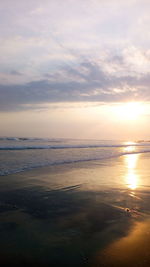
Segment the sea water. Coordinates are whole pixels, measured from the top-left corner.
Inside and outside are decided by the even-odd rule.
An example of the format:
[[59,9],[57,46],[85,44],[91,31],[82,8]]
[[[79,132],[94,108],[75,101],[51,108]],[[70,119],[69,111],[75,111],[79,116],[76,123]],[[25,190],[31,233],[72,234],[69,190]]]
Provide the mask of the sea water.
[[5,175],[19,172],[39,167],[54,165],[58,165],[62,164],[86,161],[101,160],[109,158],[116,157],[123,155],[135,153],[143,153],[150,152],[150,142],[142,140],[129,142],[130,141],[96,140],[86,140],[64,139],[49,139],[12,137],[0,137],[0,175]]

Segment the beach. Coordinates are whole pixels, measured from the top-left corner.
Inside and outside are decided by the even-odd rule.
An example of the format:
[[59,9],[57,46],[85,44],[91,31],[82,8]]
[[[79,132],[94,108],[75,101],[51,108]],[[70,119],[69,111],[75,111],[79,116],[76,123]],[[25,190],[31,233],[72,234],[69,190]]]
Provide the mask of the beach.
[[100,267],[150,267],[150,70],[150,0],[128,0],[124,1],[114,0],[31,0],[27,1],[13,0],[2,0],[0,4],[0,19],[1,23],[0,42],[1,65],[0,70],[0,267]]
[[150,157],[150,153],[136,153],[100,160],[68,163],[38,168],[22,172],[0,176],[0,230],[1,234],[0,243],[1,264],[5,265],[34,266],[129,266],[150,266],[149,243],[150,239],[149,224],[149,216],[150,208],[149,204],[150,196],[150,184],[149,179],[150,173],[149,169]]

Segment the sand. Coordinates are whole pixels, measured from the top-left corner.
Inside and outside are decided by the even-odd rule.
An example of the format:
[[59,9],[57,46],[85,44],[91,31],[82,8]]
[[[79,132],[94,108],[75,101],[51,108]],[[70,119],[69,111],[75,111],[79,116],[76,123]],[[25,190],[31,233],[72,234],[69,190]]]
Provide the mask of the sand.
[[150,174],[149,167],[150,161],[149,154],[144,155],[136,154],[101,161],[67,164],[42,168],[7,176],[0,177],[0,250],[1,264],[6,265],[10,265],[15,264],[21,266],[132,266],[150,266],[149,246],[150,242],[149,230],[150,222],[149,214],[150,210],[150,179],[149,181]]

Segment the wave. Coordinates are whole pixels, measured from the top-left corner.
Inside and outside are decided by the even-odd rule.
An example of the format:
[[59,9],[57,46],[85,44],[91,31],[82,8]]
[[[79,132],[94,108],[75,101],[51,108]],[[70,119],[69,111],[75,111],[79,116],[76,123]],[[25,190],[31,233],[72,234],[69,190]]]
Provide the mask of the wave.
[[38,150],[47,149],[75,149],[98,148],[118,148],[135,147],[149,147],[150,145],[150,143],[146,143],[140,144],[142,143],[138,143],[134,144],[118,144],[114,145],[104,144],[96,144],[74,145],[40,145],[32,146],[34,145],[14,146],[0,146],[0,150],[35,150],[40,149]]
[[113,158],[116,158],[122,156],[135,154],[139,154],[150,153],[150,150],[140,150],[142,151],[128,152],[122,152],[107,156],[99,157],[86,158],[74,159],[58,161],[54,162],[44,163],[33,164],[32,166],[26,166],[24,167],[11,170],[1,170],[0,172],[0,176],[3,176],[18,173],[25,171],[29,171],[38,168],[43,167],[58,166],[56,165],[70,164],[83,162],[98,161],[105,160]]
[[[62,138],[45,138],[29,137],[0,137],[0,141],[43,141],[56,142],[69,141],[67,140],[72,141],[88,141],[93,142],[97,141],[101,142],[102,141],[106,142],[107,141],[112,141],[113,143],[113,140],[103,140],[87,139],[76,139],[68,138],[70,139]],[[150,143],[150,140],[138,140],[133,143],[135,143],[139,144],[146,143]]]
[[44,138],[35,138],[21,137],[0,137],[0,141],[44,141],[57,142],[61,142],[61,140],[53,138],[54,139]]

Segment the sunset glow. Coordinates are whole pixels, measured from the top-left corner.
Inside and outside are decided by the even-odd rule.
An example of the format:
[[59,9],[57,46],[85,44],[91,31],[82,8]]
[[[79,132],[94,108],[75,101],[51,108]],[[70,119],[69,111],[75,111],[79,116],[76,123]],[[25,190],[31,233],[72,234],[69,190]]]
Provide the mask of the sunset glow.
[[144,104],[137,102],[130,102],[128,103],[124,103],[119,105],[115,107],[115,112],[117,117],[122,120],[128,121],[132,121],[140,119],[140,116],[144,113],[145,109]]

